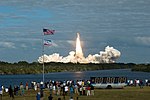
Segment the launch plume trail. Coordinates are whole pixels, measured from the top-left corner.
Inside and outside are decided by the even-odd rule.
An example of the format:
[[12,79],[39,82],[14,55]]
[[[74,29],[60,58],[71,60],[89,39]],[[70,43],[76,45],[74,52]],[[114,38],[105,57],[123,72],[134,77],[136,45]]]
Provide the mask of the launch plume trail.
[[84,56],[81,45],[80,40],[80,35],[81,34],[77,33],[76,46],[76,51],[73,51],[69,52],[69,55],[65,57],[61,56],[57,53],[51,54],[53,55],[48,55],[44,54],[44,55],[40,57],[39,57],[38,61],[39,63],[43,63],[43,58],[44,56],[44,62],[48,63],[49,62],[55,62],[70,63],[68,62],[77,63],[113,63],[119,58],[121,54],[120,51],[117,50],[112,47],[107,46],[106,48],[105,46],[105,51],[100,51],[100,53],[99,54],[95,54],[93,55],[89,54],[88,57],[84,57]]
[[76,46],[76,53],[75,54],[76,58],[83,58],[83,56],[84,58],[83,53],[80,41],[80,37],[79,33],[77,33]]

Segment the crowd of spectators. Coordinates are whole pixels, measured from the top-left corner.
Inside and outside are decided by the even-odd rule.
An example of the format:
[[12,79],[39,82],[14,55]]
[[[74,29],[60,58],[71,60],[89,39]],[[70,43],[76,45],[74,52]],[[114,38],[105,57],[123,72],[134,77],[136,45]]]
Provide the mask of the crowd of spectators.
[[[10,98],[14,99],[14,97],[19,95],[24,96],[26,90],[27,92],[30,89],[37,91],[36,100],[42,100],[39,98],[43,98],[44,97],[44,93],[43,89],[47,89],[49,92],[49,96],[46,98],[49,100],[53,100],[53,95],[62,96],[63,96],[63,99],[65,100],[66,95],[67,96],[70,96],[70,100],[73,100],[74,95],[78,95],[77,96],[76,100],[78,100],[78,96],[94,96],[94,86],[92,85],[90,80],[76,80],[78,81],[70,80],[58,81],[54,81],[50,80],[50,81],[44,83],[42,82],[34,82],[34,81],[29,84],[27,81],[24,85],[22,82],[18,85],[14,85],[14,86],[11,85],[7,88],[3,86],[0,87],[0,98],[2,98],[3,91],[4,92],[8,92]],[[144,81],[137,79],[133,80],[127,80],[127,85],[130,86],[140,86],[138,87],[143,88],[143,86],[150,86],[150,80],[147,80],[147,79]],[[58,100],[61,100],[61,98],[58,98]]]
[[33,83],[32,88],[36,89],[35,88],[35,86],[37,87],[40,86],[43,88],[42,86],[44,85],[44,88],[48,89],[50,92],[50,96],[47,98],[51,98],[51,99],[47,99],[49,100],[53,100],[52,99],[52,96],[51,97],[52,93],[54,95],[60,96],[64,96],[63,97],[65,100],[65,96],[70,96],[70,100],[73,100],[74,95],[86,95],[84,96],[88,95],[86,96],[94,95],[94,86],[92,86],[90,81],[89,80],[83,81],[85,80],[79,80],[75,81],[71,80],[61,81],[53,81],[49,80],[51,81],[47,82],[44,84],[41,83],[41,84],[37,86],[36,85],[37,84]]
[[130,86],[140,86],[140,88],[143,88],[143,86],[150,86],[150,80],[146,79],[145,80],[145,81],[137,79],[133,79],[135,80],[127,80],[127,85]]
[[[3,86],[1,86],[0,91],[0,92],[2,96],[2,92],[8,92],[8,93],[10,97],[10,98],[14,99],[14,97],[20,95],[20,96],[24,96],[26,90],[27,92],[29,89],[33,89],[33,90],[37,91],[37,95],[35,96],[37,100],[39,100],[44,97],[44,93],[43,89],[45,89],[49,90],[49,94],[51,94],[48,96],[48,100],[52,100],[53,98],[53,96],[52,95],[63,96],[64,100],[65,98],[65,96],[70,96],[70,100],[73,100],[74,95],[79,95],[77,96],[83,95],[87,96],[94,95],[94,86],[92,86],[90,80],[79,80],[75,81],[71,80],[59,81],[54,81],[50,80],[50,81],[44,83],[42,82],[31,82],[30,87],[27,81],[24,85],[22,82],[18,85],[13,85],[15,86],[10,85],[8,88]],[[58,99],[61,100],[61,99],[62,98]],[[77,98],[78,100],[78,97]]]

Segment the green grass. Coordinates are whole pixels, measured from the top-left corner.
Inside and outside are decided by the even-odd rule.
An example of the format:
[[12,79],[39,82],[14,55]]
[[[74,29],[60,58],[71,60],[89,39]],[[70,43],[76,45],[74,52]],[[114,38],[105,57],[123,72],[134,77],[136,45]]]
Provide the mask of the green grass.
[[[150,87],[145,87],[142,89],[141,89],[138,87],[126,87],[123,89],[95,89],[95,95],[93,96],[77,96],[80,98],[77,100],[149,100],[150,98]],[[25,91],[25,95],[23,96],[15,96],[14,100],[36,100],[36,93],[39,91],[30,90],[29,91]],[[49,90],[44,90],[44,98],[40,100],[48,100],[48,97],[50,93]],[[11,100],[11,99],[8,94],[9,93],[4,93],[3,95],[3,99],[1,100]],[[57,100],[59,96],[61,99],[62,100],[64,100],[63,98],[63,96],[60,96],[53,95],[53,100]],[[69,99],[70,97],[69,95],[64,98],[66,98],[65,100],[70,100]],[[74,100],[76,100],[77,95],[74,95]]]

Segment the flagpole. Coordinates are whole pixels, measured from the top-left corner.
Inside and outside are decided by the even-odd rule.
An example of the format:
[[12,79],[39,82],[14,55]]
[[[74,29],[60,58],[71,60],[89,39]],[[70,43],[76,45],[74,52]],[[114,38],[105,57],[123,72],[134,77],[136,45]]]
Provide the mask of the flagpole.
[[51,30],[43,28],[43,30],[44,34],[42,34],[43,38],[42,39],[42,47],[43,59],[43,88],[44,86],[44,44],[45,46],[44,42],[45,40],[44,39],[44,35],[50,35],[54,34],[54,31],[56,30]]
[[44,34],[41,35],[43,35],[42,42],[42,49],[43,61],[43,88],[44,86],[44,43],[43,45],[44,41]]

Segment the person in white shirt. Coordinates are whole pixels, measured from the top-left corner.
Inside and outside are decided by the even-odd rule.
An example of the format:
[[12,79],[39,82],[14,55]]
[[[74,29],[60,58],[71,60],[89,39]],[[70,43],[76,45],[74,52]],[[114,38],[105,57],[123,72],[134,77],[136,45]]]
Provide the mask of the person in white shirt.
[[67,95],[68,91],[68,86],[65,86],[65,95]]

